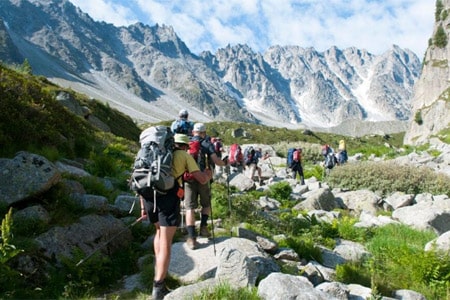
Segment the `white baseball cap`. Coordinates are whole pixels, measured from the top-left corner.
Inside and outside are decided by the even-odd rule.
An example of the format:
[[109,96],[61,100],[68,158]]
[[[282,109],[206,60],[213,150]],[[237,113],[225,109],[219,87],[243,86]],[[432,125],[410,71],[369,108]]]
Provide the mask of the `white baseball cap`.
[[200,132],[206,132],[206,128],[204,124],[202,123],[196,123],[194,126],[193,131]]

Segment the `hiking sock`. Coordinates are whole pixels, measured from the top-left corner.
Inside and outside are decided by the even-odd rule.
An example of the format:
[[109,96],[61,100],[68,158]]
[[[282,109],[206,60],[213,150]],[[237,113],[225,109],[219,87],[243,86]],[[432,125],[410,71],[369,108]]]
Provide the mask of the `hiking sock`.
[[200,225],[201,227],[206,226],[207,226],[207,222],[209,217],[210,216],[206,214],[202,214],[201,217],[201,221]]
[[187,233],[188,233],[188,237],[195,238],[196,236],[195,225],[190,225],[186,227]]

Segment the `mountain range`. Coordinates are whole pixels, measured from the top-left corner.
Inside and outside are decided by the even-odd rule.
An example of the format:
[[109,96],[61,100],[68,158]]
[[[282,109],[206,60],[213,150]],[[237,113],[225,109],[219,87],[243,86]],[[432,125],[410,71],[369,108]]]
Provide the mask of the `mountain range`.
[[0,5],[0,59],[9,64],[21,64],[26,58],[35,74],[41,75],[64,87],[69,88],[105,102],[130,116],[139,123],[174,119],[181,108],[188,108],[191,120],[204,121],[230,120],[291,128],[331,128],[354,120],[366,122],[398,122],[404,124],[411,118],[413,88],[421,73],[421,62],[413,52],[393,45],[390,50],[380,55],[374,55],[363,49],[352,48],[340,49],[332,47],[323,52],[297,46],[272,46],[263,53],[257,53],[246,45],[229,45],[213,54],[207,50],[197,55],[192,53],[170,26],[157,24],[153,26],[138,23],[120,28],[104,22],[98,22],[66,0],[1,0]]

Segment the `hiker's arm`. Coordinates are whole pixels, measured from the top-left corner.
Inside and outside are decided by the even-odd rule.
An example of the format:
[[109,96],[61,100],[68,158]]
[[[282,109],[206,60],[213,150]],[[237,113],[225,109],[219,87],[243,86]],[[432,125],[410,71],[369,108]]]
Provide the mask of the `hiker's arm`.
[[141,196],[139,196],[140,201],[141,215],[142,219],[146,219],[147,217],[147,212],[145,208],[145,202],[144,204],[145,199]]
[[212,171],[209,169],[204,170],[206,171],[196,171],[191,173],[195,180],[201,184],[206,184],[212,177]]
[[213,155],[212,153],[210,157],[211,159],[217,167],[218,166],[226,166],[226,162],[225,162],[222,160],[214,153]]

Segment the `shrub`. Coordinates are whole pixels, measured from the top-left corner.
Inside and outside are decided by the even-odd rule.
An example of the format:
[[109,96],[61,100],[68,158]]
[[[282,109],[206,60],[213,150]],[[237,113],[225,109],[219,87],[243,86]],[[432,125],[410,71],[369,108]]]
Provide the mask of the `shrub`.
[[283,200],[289,200],[292,192],[292,188],[288,182],[284,181],[274,184],[269,187],[269,196],[280,201]]
[[414,120],[418,125],[422,125],[423,123],[422,114],[421,116],[421,112],[420,110],[416,112],[415,115]]
[[383,195],[388,195],[396,191],[403,192],[409,194],[429,193],[437,195],[442,194],[450,195],[450,181],[449,177],[442,173],[437,173],[429,168],[425,167],[417,167],[410,165],[403,165],[390,161],[383,162],[366,162],[350,163],[333,169],[329,176],[326,177],[327,182],[333,187],[340,187],[352,190],[364,189],[368,189],[375,192],[379,192]]
[[434,37],[434,43],[437,47],[442,48],[446,47],[448,41],[446,33],[442,25],[438,25],[440,26],[438,27]]
[[438,0],[436,1],[435,10],[435,21],[437,22],[441,20],[441,13],[444,8],[444,6],[442,2],[442,0]]
[[13,222],[12,215],[12,211],[11,207],[3,220],[2,219],[1,228],[0,253],[0,295],[9,298],[14,298],[16,293],[15,289],[21,289],[23,284],[22,275],[17,271],[10,267],[9,262],[15,257],[24,251],[16,248],[12,243],[12,228]]

